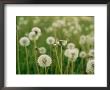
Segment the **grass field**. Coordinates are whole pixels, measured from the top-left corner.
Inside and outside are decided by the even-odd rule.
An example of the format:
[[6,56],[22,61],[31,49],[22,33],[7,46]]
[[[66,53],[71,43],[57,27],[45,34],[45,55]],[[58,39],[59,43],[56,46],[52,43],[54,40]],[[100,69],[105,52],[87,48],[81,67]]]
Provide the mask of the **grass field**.
[[80,16],[17,16],[16,19],[16,67],[16,74],[94,74],[94,17]]

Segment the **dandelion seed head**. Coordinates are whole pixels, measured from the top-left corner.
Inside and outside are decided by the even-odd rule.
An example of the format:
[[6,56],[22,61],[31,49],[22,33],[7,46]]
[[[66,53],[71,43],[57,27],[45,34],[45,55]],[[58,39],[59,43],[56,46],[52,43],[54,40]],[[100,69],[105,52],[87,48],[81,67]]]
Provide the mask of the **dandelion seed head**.
[[19,41],[20,45],[26,47],[24,46],[28,46],[30,44],[30,40],[26,37],[22,37]]
[[36,33],[32,31],[33,32],[28,33],[30,34],[28,35],[30,40],[38,40],[39,36],[37,35],[36,34]]
[[66,46],[67,44],[67,40],[59,40],[59,42],[56,42],[62,46]]
[[48,67],[52,64],[52,60],[51,57],[45,54],[44,55],[40,55],[38,58],[37,63],[38,61],[39,66],[44,67]]
[[88,60],[86,68],[86,72],[89,74],[93,74],[94,72],[94,60]]
[[51,36],[49,37],[48,37],[46,41],[47,43],[47,44],[51,45],[55,43],[55,38]]
[[94,49],[90,49],[88,55],[94,57]]
[[79,55],[81,58],[85,58],[86,56],[87,55],[85,51],[81,51]]
[[74,49],[75,48],[75,44],[73,43],[68,43],[67,46],[68,49]]
[[64,53],[65,56],[69,58],[69,60],[73,61],[77,61],[76,60],[78,56],[79,50],[76,48],[72,49],[66,49]]
[[79,44],[83,45],[84,44],[86,43],[86,36],[85,35],[81,35],[80,37]]
[[42,47],[38,48],[38,49],[40,53],[41,54],[45,54],[46,52],[46,48],[45,47]]
[[32,30],[32,31],[36,33],[37,36],[41,36],[41,29],[37,27],[33,27]]
[[58,20],[54,22],[53,22],[52,26],[55,28],[60,28],[65,26],[65,21],[63,20]]

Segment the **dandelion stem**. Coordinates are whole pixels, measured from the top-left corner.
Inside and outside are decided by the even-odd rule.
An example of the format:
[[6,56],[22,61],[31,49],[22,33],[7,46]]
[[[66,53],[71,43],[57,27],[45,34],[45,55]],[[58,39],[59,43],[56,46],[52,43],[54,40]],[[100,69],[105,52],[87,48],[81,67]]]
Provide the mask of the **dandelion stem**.
[[36,45],[36,41],[34,39],[34,53],[35,61],[35,65],[37,69],[37,75],[39,72],[39,68],[37,63],[36,62],[37,57],[36,56],[36,49],[35,51]]
[[[50,56],[52,57],[51,49],[52,51],[51,47],[52,48],[50,44]],[[51,66],[51,73],[52,71],[52,64]]]
[[62,46],[61,47],[61,70],[60,68],[61,71],[60,71],[62,75]]
[[57,64],[60,72],[60,68],[59,59],[57,52],[57,48],[55,46],[55,51],[57,59],[57,62],[56,67],[57,69]]
[[69,61],[68,59],[67,66],[67,75],[69,72],[68,73],[69,68]]
[[[19,56],[19,44],[17,44],[17,61],[18,65],[17,63],[18,67],[18,73],[19,75],[21,73],[20,69]],[[18,40],[18,32],[17,34],[17,42]]]
[[26,57],[26,61],[27,69],[27,74],[29,74],[29,67],[28,56],[27,47],[25,46]]
[[45,69],[45,74],[47,74],[46,70],[46,66],[44,69]]

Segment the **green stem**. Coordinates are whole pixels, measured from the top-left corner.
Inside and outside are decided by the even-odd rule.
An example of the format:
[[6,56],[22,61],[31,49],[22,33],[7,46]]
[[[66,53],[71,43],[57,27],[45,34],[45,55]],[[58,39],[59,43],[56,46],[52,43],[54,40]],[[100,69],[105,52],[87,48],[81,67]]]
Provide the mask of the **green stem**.
[[35,61],[35,65],[37,69],[37,74],[39,74],[39,68],[37,63],[36,62],[37,58],[36,54],[37,54],[35,49],[36,47],[36,41],[34,39],[34,53]]
[[26,61],[27,69],[27,74],[29,74],[29,67],[28,56],[27,47],[25,46],[26,57]]
[[63,73],[62,70],[62,66],[63,68],[62,63],[62,45],[61,47],[61,61],[60,65],[61,63],[60,71],[61,69],[60,73],[62,74]]
[[[52,57],[51,49],[52,51],[51,46],[50,44],[50,46],[50,56]],[[52,64],[51,66],[51,73],[52,71]]]
[[70,72],[68,71],[69,69],[69,61],[68,59],[67,68],[67,74]]
[[46,66],[44,69],[45,69],[45,74],[47,74],[46,70]]
[[57,69],[57,64],[60,72],[60,67],[58,54],[57,52],[57,48],[55,46],[55,51],[57,59],[57,62],[56,67]]
[[[17,44],[17,62],[18,70],[18,74],[20,74],[21,73],[20,68],[19,55],[19,44]],[[17,34],[17,42],[18,40],[18,32]]]

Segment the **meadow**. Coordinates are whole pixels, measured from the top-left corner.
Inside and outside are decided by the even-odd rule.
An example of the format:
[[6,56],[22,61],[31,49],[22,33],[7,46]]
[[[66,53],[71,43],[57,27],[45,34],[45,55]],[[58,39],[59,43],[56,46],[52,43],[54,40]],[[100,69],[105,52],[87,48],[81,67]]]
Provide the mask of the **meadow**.
[[85,74],[89,75],[90,74],[94,74],[94,26],[94,17],[92,16],[16,16],[16,74],[26,74],[24,75],[31,74],[57,74]]

